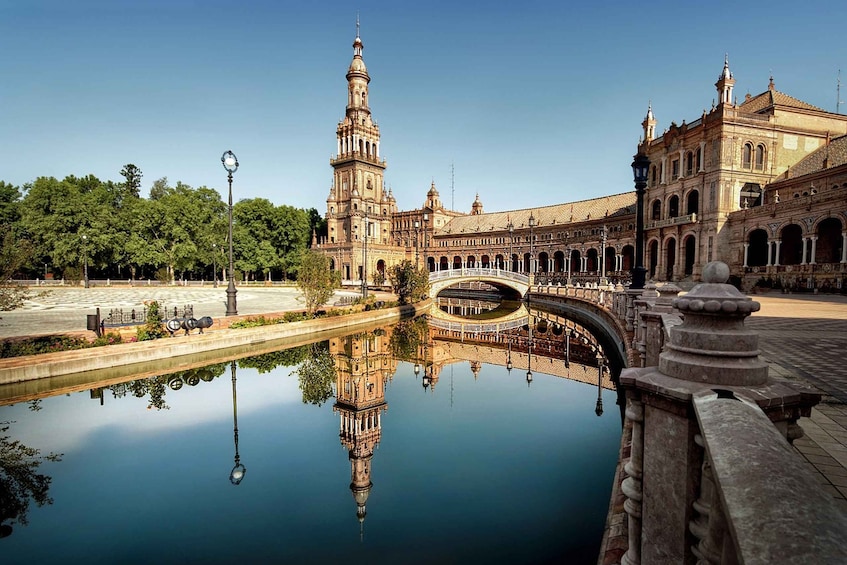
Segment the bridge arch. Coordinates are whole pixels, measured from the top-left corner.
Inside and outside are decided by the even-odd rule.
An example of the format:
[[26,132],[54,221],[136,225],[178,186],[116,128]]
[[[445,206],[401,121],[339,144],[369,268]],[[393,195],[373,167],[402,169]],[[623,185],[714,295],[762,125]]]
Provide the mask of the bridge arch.
[[518,299],[522,298],[529,289],[529,277],[523,274],[506,271],[496,268],[459,268],[430,273],[429,279],[430,285],[430,298],[436,298],[439,293],[447,288],[468,282],[484,282],[493,286]]

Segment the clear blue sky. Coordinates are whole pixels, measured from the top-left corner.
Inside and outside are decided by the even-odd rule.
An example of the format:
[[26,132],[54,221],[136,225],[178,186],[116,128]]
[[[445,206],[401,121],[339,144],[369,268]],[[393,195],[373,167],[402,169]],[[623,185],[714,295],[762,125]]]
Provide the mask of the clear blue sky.
[[401,209],[419,208],[433,179],[447,207],[451,204],[451,163],[454,167],[455,209],[468,211],[477,191],[487,211],[546,205],[632,190],[630,166],[650,99],[661,132],[673,121],[692,121],[711,105],[726,52],[735,77],[737,98],[765,91],[771,72],[778,90],[830,111],[835,111],[837,71],[844,70],[842,100],[847,100],[847,45],[843,39],[847,8],[843,0],[795,2],[571,2],[526,0],[518,3],[441,1],[407,2],[156,0],[0,0],[0,46],[3,52],[0,94],[0,179],[20,186],[40,176],[91,175],[120,182],[121,166],[132,162],[143,170],[143,196],[159,177],[217,189],[226,198],[226,175],[219,161],[224,150],[234,150],[241,164],[234,181],[234,199],[259,197],[323,212],[332,176],[328,160],[336,150],[335,129],[346,105],[346,71],[351,59],[357,9],[360,14],[364,56],[371,78],[369,102],[382,134],[381,154],[387,159],[386,183],[392,187]]

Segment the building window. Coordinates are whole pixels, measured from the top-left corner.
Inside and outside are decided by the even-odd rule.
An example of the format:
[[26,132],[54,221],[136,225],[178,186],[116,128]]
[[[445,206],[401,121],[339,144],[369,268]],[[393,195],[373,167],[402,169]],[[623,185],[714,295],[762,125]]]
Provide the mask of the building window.
[[685,175],[689,177],[694,175],[694,157],[692,152],[687,152],[685,158]]
[[760,144],[756,146],[755,155],[755,166],[756,170],[760,170],[760,171],[764,169],[765,153],[765,149],[764,145]]
[[742,151],[742,168],[749,169],[752,165],[752,153],[753,149],[752,144],[748,142],[744,144]]
[[716,181],[712,181],[710,184],[709,199],[709,210],[714,210],[716,207]]
[[676,179],[679,178],[680,174],[680,164],[679,159],[674,159],[672,162],[672,179]]
[[698,148],[695,154],[695,168],[698,173],[702,168],[702,149]]

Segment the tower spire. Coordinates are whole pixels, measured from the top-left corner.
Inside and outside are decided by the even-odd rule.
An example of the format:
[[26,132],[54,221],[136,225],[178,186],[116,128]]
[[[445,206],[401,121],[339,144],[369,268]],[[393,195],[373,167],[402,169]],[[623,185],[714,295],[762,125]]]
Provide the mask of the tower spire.
[[642,123],[643,129],[643,136],[644,142],[649,142],[653,139],[655,135],[655,131],[656,121],[653,114],[652,107],[652,102],[648,100],[648,108],[646,117]]
[[728,59],[728,54],[725,54],[725,60],[722,72],[718,80],[715,84],[719,97],[719,104],[728,104],[732,103],[732,92],[735,81],[729,68]]

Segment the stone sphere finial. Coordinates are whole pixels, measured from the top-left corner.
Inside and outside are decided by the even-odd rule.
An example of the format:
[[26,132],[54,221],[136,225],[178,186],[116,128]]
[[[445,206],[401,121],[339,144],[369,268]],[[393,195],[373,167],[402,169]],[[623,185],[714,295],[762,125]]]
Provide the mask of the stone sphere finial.
[[702,280],[706,283],[716,283],[721,284],[725,283],[729,280],[730,272],[728,265],[719,261],[714,261],[708,263],[704,268],[702,274]]

